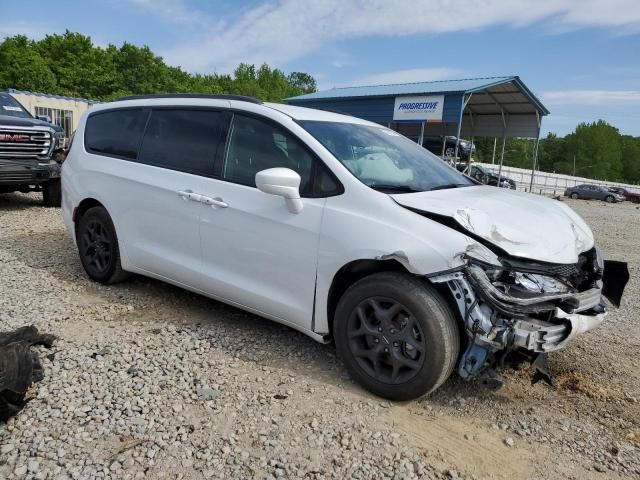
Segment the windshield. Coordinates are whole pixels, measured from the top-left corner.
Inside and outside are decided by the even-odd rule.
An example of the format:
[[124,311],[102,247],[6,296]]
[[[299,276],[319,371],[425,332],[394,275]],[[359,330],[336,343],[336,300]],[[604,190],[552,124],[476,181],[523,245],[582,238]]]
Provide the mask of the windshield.
[[0,115],[10,116],[24,118],[32,118],[30,114],[24,109],[21,104],[10,95],[5,93],[0,93]]
[[351,173],[368,186],[383,191],[409,192],[470,186],[474,183],[434,155],[414,142],[392,130],[382,127],[357,124],[319,121],[300,121],[299,123],[338,159]]

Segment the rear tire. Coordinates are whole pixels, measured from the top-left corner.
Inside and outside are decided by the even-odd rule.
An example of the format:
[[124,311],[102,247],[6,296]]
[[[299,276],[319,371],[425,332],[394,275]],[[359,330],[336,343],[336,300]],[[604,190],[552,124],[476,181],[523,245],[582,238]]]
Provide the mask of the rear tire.
[[114,225],[107,211],[102,207],[94,207],[87,210],[78,221],[76,231],[76,237],[81,263],[88,276],[93,280],[103,284],[113,284],[124,280],[131,275],[122,269],[118,241]]
[[578,199],[579,197],[579,195],[578,194],[574,192],[575,193],[571,193],[570,197],[573,199]]
[[431,285],[409,274],[394,272],[382,272],[361,279],[348,289],[338,303],[334,320],[334,337],[338,354],[353,378],[366,389],[379,396],[394,400],[407,400],[416,398],[431,392],[444,383],[454,369],[459,353],[459,331],[454,315],[445,300]]
[[43,185],[43,202],[44,206],[49,207],[61,207],[61,183],[60,179],[54,179],[47,182]]

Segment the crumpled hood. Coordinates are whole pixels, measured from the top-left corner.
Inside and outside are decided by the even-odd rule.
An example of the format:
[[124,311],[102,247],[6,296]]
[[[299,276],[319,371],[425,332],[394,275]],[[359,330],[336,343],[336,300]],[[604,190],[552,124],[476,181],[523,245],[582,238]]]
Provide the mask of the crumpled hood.
[[592,248],[594,244],[592,232],[580,216],[564,203],[537,195],[488,186],[474,186],[468,187],[404,194],[391,195],[396,202],[411,209],[453,218],[464,229],[502,249],[510,255],[540,261],[565,264],[577,263],[579,254]]

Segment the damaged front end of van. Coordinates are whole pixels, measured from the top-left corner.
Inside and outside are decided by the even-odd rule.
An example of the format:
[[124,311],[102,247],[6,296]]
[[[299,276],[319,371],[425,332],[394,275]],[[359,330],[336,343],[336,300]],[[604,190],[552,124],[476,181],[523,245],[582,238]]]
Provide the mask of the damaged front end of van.
[[[507,197],[495,195],[485,191],[483,196],[466,199],[471,207],[454,207],[431,197],[428,210],[424,199],[405,197],[397,201],[416,213],[463,233],[473,241],[451,262],[457,266],[448,271],[426,275],[431,283],[443,286],[449,291],[469,339],[458,361],[458,374],[465,379],[479,377],[495,387],[502,384],[496,373],[497,368],[529,361],[538,369],[534,380],[544,379],[551,384],[552,378],[546,367],[546,354],[563,348],[578,335],[593,329],[602,323],[608,313],[601,297],[605,297],[615,306],[619,306],[629,275],[626,262],[604,260],[590,230],[578,215],[565,205],[548,199],[530,198],[514,194]],[[465,189],[467,197],[474,195],[473,189]],[[490,214],[499,211],[500,215]]]

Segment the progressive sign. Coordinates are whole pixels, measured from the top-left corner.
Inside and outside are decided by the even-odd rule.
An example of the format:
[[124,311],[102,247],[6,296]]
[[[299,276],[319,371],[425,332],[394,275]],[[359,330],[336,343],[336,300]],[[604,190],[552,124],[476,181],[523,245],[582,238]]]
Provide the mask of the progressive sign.
[[433,95],[431,96],[410,96],[396,97],[394,109],[393,120],[434,121],[442,121],[444,97],[444,95]]

